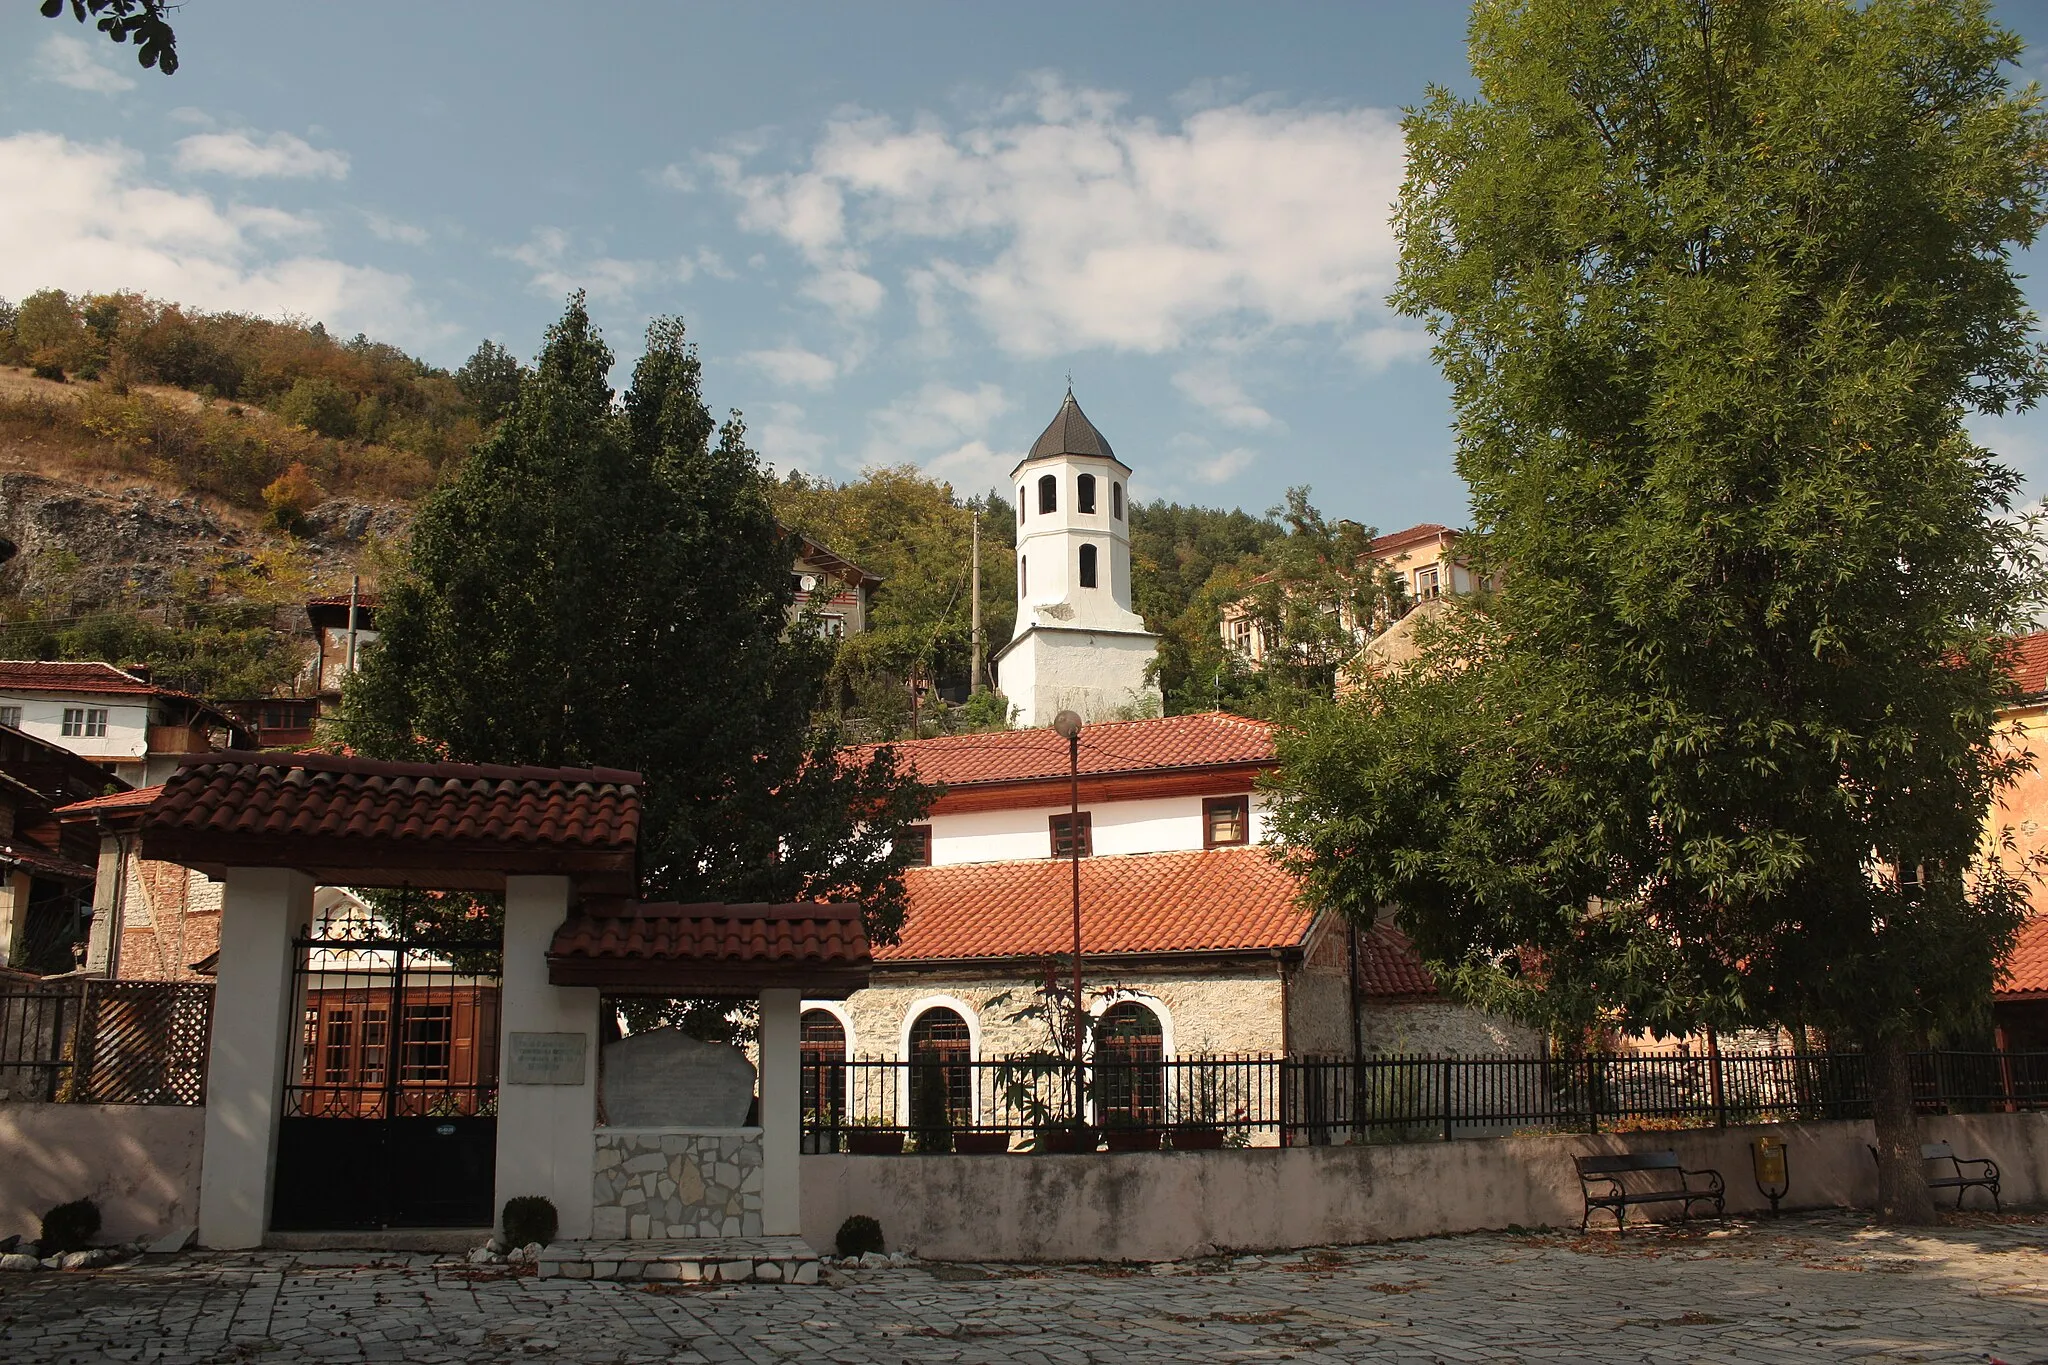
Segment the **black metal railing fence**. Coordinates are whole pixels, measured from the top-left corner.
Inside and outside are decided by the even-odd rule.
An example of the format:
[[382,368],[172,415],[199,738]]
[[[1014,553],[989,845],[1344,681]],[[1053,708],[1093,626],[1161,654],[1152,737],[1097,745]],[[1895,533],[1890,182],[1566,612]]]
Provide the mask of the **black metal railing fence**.
[[[1847,1052],[1524,1056],[1375,1056],[1359,1059],[1199,1056],[1157,1061],[1096,1061],[1082,1067],[1051,1058],[851,1060],[806,1053],[802,1070],[807,1151],[840,1150],[864,1132],[902,1133],[912,1149],[951,1150],[957,1133],[974,1132],[1025,1137],[1061,1127],[1152,1129],[1190,1137],[1219,1132],[1232,1144],[1293,1145],[1438,1140],[1529,1132],[1588,1132],[1869,1117],[1870,1099],[1864,1056]],[[1926,1113],[2048,1109],[2048,1052],[1940,1051],[1913,1055],[1916,1101]]]
[[170,1105],[203,1104],[214,987],[207,983],[67,979],[0,984],[0,1101]]

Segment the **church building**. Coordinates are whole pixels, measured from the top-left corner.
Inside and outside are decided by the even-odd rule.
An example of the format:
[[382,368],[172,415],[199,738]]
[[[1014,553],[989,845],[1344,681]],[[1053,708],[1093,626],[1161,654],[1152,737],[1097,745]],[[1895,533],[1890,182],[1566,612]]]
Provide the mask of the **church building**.
[[[894,743],[899,760],[941,791],[925,823],[911,828],[916,863],[906,872],[908,915],[897,943],[875,945],[872,983],[843,1000],[806,1002],[803,1047],[817,1056],[885,1060],[937,1054],[968,1061],[1010,1057],[1049,1045],[1032,1005],[1054,959],[1071,952],[1074,886],[1070,855],[1078,847],[1084,994],[1127,1051],[1152,1060],[1537,1051],[1540,1040],[1520,1027],[1444,1000],[1411,945],[1390,923],[1365,930],[1301,902],[1297,879],[1269,855],[1267,798],[1257,779],[1278,766],[1273,725],[1224,713],[1160,717],[1157,683],[1146,678],[1157,640],[1131,608],[1129,467],[1117,457],[1071,395],[1017,468],[1019,616],[1015,635],[998,657],[1000,683],[1019,728]],[[1070,812],[1069,742],[1049,726],[1059,710],[1078,712],[1078,814]]]

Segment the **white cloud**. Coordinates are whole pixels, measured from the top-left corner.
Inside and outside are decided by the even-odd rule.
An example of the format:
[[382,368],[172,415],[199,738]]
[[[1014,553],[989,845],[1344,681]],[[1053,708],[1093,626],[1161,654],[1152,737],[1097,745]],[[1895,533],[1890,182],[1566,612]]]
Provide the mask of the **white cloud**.
[[75,36],[51,34],[38,48],[37,65],[43,79],[77,90],[93,93],[115,93],[133,88],[136,83],[133,78],[104,63],[98,48]]
[[175,163],[178,169],[189,173],[210,172],[241,178],[316,178],[343,179],[348,175],[350,160],[344,153],[315,147],[295,135],[278,131],[260,141],[244,131],[197,133],[177,141]]
[[427,230],[416,225],[404,222],[370,210],[363,210],[365,224],[373,235],[382,240],[398,242],[407,245],[418,246],[426,244],[431,238]]
[[1342,349],[1369,372],[1377,373],[1400,361],[1427,357],[1434,343],[1431,334],[1423,329],[1411,326],[1384,326],[1369,329],[1346,340]]
[[928,460],[959,455],[969,446],[984,439],[994,422],[1014,406],[999,385],[984,382],[969,390],[931,381],[870,414],[870,435],[862,457],[864,464],[881,465],[910,461],[922,465]]
[[667,280],[686,281],[695,273],[695,264],[687,259],[666,263],[642,259],[624,259],[600,255],[572,259],[570,236],[560,228],[544,227],[536,229],[527,243],[497,253],[527,267],[532,272],[528,285],[537,293],[558,297],[582,289],[595,301],[620,303],[644,287]]
[[1193,468],[1194,476],[1201,482],[1213,485],[1227,482],[1254,464],[1259,457],[1259,452],[1252,449],[1240,447],[1224,451],[1211,458],[1197,463]]
[[781,237],[822,272],[871,272],[870,255],[886,245],[935,252],[920,264],[1011,353],[1036,357],[1090,345],[1153,353],[1178,348],[1202,333],[1329,325],[1348,330],[1385,314],[1382,297],[1394,277],[1397,254],[1387,217],[1402,174],[1403,138],[1394,116],[1381,110],[1288,109],[1254,101],[1200,109],[1171,126],[1122,113],[1120,96],[1043,81],[971,126],[951,128],[928,116],[908,127],[857,112],[829,121],[801,171],[753,173],[739,154],[706,158],[713,175],[737,200],[741,226]]
[[1264,429],[1275,425],[1276,420],[1268,411],[1251,400],[1241,385],[1231,376],[1220,362],[1208,361],[1186,368],[1174,374],[1172,384],[1189,400],[1208,410],[1225,425],[1250,430]]
[[786,402],[768,402],[750,411],[748,437],[750,443],[776,471],[785,473],[794,468],[810,473],[822,472],[828,443],[824,436],[809,427],[805,408]]
[[118,143],[80,144],[53,133],[29,132],[0,138],[0,183],[12,191],[0,197],[0,294],[15,297],[46,287],[86,290],[134,289],[202,308],[310,316],[343,333],[361,330],[412,346],[444,339],[448,330],[428,321],[407,277],[292,248],[318,232],[317,221],[270,207],[222,205],[206,194],[174,191],[142,179],[142,156]]
[[983,440],[973,440],[927,461],[921,466],[926,474],[949,482],[959,494],[970,496],[993,489],[1007,489],[1009,476],[1023,456],[1023,451],[996,451]]
[[839,364],[830,357],[798,347],[780,348],[747,352],[740,357],[742,361],[759,370],[774,382],[783,386],[821,389],[829,386],[839,374]]

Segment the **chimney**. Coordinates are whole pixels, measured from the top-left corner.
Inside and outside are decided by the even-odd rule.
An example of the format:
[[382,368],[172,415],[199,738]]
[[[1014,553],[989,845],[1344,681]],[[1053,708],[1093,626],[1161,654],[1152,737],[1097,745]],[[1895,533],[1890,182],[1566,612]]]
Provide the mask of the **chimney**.
[[144,683],[152,683],[152,665],[142,662],[123,665],[122,670]]

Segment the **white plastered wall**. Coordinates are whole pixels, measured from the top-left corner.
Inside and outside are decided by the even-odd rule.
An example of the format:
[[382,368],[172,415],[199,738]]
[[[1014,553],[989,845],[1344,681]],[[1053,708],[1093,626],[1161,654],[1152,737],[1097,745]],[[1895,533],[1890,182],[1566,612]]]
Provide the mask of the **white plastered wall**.
[[1157,710],[1162,699],[1157,684],[1145,676],[1156,652],[1156,637],[1146,633],[1037,627],[1016,638],[997,662],[1000,692],[1019,710],[1018,724],[1027,727],[1049,725],[1060,710],[1074,709],[1086,722],[1120,719],[1133,708]]
[[[940,866],[1050,857],[1050,818],[1068,812],[1067,803],[1002,810],[938,814],[931,817],[933,865]],[[1204,796],[1195,796],[1083,803],[1081,809],[1090,816],[1092,847],[1095,857],[1202,849]],[[1254,792],[1251,797],[1251,843],[1262,841],[1268,829],[1267,798]]]

